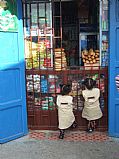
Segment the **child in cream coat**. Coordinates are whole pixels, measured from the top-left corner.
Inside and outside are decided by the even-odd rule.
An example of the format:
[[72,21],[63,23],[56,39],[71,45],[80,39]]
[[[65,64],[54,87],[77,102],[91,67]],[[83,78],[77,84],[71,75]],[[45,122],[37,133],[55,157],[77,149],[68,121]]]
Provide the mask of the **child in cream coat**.
[[86,89],[82,91],[82,95],[84,99],[84,107],[82,113],[82,117],[86,119],[87,119],[88,123],[88,127],[87,131],[90,132],[92,132],[94,130],[95,126],[95,120],[100,119],[102,116],[102,112],[100,106],[99,100],[100,94],[100,90],[97,88],[95,88],[95,81],[91,78],[86,78],[84,82],[85,88]]
[[65,129],[69,128],[71,126],[76,127],[77,125],[75,121],[75,117],[73,111],[73,97],[70,95],[71,91],[71,86],[69,85],[63,85],[61,89],[61,95],[58,95],[57,98],[58,114],[58,116],[59,126],[58,126],[60,130],[60,133],[59,138],[62,139],[64,138],[64,133]]

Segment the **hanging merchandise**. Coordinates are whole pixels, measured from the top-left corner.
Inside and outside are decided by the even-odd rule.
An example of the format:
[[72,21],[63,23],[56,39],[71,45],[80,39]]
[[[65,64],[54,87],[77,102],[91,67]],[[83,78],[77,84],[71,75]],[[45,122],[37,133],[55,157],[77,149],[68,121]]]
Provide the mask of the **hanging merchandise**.
[[48,82],[46,77],[45,76],[41,76],[41,93],[48,93]]
[[26,76],[27,82],[27,91],[29,92],[33,92],[33,84],[32,75],[28,75]]
[[101,31],[99,32],[101,33],[100,36],[101,44],[100,48],[101,54],[100,59],[101,57],[101,66],[106,67],[104,66],[108,66],[108,58],[109,54],[108,45],[109,41],[108,40],[108,33],[109,35],[108,25],[109,21],[107,20],[109,19],[108,14],[108,1],[106,0],[102,0],[100,3],[101,11],[103,12],[99,13],[102,15],[100,21],[101,26],[100,27]]

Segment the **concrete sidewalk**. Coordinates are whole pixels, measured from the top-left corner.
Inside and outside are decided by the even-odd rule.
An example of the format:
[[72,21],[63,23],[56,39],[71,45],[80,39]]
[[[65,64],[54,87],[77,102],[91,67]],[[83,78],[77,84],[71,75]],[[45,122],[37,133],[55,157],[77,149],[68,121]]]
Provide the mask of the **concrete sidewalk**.
[[59,140],[55,140],[41,139],[43,140],[31,138],[29,133],[29,135],[26,136],[21,138],[14,141],[9,142],[5,144],[1,144],[0,147],[0,159],[119,159],[119,139],[117,138],[109,138],[108,136],[108,139],[104,141],[75,141]]

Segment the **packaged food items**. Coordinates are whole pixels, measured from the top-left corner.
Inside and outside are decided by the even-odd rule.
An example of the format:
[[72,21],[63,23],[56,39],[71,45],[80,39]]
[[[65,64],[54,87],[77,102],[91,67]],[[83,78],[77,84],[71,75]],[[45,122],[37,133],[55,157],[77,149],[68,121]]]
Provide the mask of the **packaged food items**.
[[65,53],[63,48],[56,48],[54,51],[55,67],[55,70],[59,71],[62,70],[66,70],[67,66],[66,58]]
[[89,50],[89,51],[85,49],[85,50],[82,51],[82,57],[84,64],[92,64],[99,63],[99,50],[95,50],[95,51],[92,49]]

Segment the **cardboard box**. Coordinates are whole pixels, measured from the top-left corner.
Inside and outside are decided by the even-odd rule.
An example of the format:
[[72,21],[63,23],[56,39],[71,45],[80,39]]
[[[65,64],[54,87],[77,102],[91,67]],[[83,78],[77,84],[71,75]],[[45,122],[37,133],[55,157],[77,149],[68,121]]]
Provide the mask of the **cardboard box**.
[[87,63],[84,64],[85,68],[85,70],[98,70],[100,65],[99,61],[98,63],[90,64],[85,64]]

